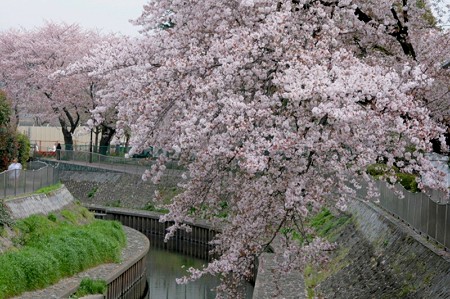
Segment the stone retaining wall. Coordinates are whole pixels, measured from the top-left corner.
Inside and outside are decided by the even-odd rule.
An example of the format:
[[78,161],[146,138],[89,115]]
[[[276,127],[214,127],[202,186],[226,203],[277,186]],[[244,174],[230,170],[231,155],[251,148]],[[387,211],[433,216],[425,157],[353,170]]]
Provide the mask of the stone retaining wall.
[[75,198],[86,204],[95,204],[107,206],[111,206],[142,209],[148,203],[152,201],[156,190],[167,189],[176,189],[178,184],[181,180],[182,171],[177,170],[167,170],[158,185],[153,184],[150,180],[144,182],[141,175],[122,173],[108,173],[77,171],[60,171],[60,178]]
[[323,281],[316,289],[316,296],[322,298],[450,298],[450,255],[437,247],[394,218],[390,216],[374,204],[357,201],[351,203],[350,210],[355,220],[354,225],[348,226],[338,239],[341,258],[339,270]]
[[283,273],[278,269],[277,258],[279,256],[275,253],[263,253],[259,258],[258,270],[253,293],[253,299],[270,299],[274,298],[295,299],[300,299],[307,298],[305,289],[305,285],[302,272],[297,271],[293,271],[289,273]]

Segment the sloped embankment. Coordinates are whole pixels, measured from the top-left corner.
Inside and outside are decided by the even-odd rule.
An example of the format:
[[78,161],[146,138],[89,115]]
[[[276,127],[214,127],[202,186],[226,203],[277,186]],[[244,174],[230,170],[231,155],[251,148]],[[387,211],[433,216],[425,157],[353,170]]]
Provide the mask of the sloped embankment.
[[306,269],[305,276],[306,283],[310,286],[309,296],[319,298],[450,298],[450,261],[449,254],[441,250],[386,213],[374,205],[356,201],[351,204],[350,208],[354,221],[345,228],[336,238],[339,248],[330,263],[321,269]]
[[124,173],[91,172],[75,171],[61,171],[61,180],[73,196],[85,204],[96,204],[100,205],[141,209],[151,202],[154,196],[155,191],[158,190],[162,195],[166,194],[170,196],[178,190],[177,184],[181,181],[182,172],[178,170],[167,170],[161,181],[158,185],[153,184],[150,180],[144,182],[141,175],[136,175]]

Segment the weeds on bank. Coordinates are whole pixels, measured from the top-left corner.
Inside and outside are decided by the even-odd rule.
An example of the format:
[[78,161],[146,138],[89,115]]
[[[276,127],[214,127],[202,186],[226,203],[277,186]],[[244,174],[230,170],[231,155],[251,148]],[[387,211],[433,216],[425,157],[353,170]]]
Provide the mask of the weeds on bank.
[[49,186],[43,187],[35,191],[34,193],[39,194],[48,194],[53,191],[60,189],[62,185],[60,182],[57,183]]
[[145,210],[165,214],[169,212],[170,211],[166,208],[164,206],[171,203],[172,199],[183,191],[181,188],[177,187],[161,187],[159,188],[158,189],[158,198],[159,196],[158,202],[162,204],[160,205],[156,204],[152,201],[150,201],[142,208]]
[[[334,241],[342,231],[353,219],[347,214],[342,214],[338,216],[334,215],[330,210],[324,208],[319,212],[308,220],[307,225],[313,229],[315,235],[328,239],[330,241]],[[307,265],[304,270],[305,286],[306,284],[308,298],[315,298],[314,289],[318,285],[328,277],[347,266],[345,259],[349,252],[349,249],[341,248],[337,252],[333,259],[327,264],[322,267],[317,265]],[[305,237],[310,241],[315,236],[309,235]],[[305,241],[300,238],[300,242]]]
[[75,299],[94,294],[100,294],[105,295],[107,290],[107,286],[106,281],[102,280],[94,280],[90,278],[84,278],[81,282],[79,287],[76,293],[69,298],[71,299]]
[[92,215],[85,208],[77,207],[72,210],[65,210],[58,214],[52,213],[47,216],[39,215],[34,215],[16,222],[12,227],[16,234],[12,241],[15,247],[0,255],[0,298],[7,298],[28,291],[46,287],[56,282],[63,277],[71,276],[88,268],[104,263],[119,261],[121,252],[126,243],[124,231],[121,224],[117,222],[95,220]]
[[95,186],[88,192],[87,196],[90,198],[94,197],[98,189],[98,188],[99,187]]

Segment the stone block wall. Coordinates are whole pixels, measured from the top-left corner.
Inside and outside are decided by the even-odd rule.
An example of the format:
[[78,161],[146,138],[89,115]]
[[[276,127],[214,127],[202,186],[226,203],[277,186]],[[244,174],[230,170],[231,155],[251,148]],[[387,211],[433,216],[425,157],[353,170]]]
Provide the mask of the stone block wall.
[[110,206],[133,208],[140,209],[144,207],[147,203],[152,202],[156,190],[177,188],[177,184],[181,181],[182,172],[178,170],[167,170],[161,181],[158,185],[153,184],[150,180],[142,181],[142,175],[122,173],[93,172],[79,171],[60,171],[60,178],[74,197],[83,203]]
[[323,281],[315,290],[316,296],[320,298],[440,298],[450,298],[450,256],[448,252],[444,252],[408,227],[387,214],[375,205],[356,201],[349,206],[355,220],[354,225],[348,226],[338,239],[340,249],[345,255],[341,262],[343,266],[335,273]]

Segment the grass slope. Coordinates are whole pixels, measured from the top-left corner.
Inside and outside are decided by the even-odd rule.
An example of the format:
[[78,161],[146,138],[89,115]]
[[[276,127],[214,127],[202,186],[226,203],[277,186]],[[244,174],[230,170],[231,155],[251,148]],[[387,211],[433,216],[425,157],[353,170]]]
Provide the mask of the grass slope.
[[0,298],[8,298],[19,294],[23,292],[43,288],[55,283],[63,277],[67,277],[91,267],[104,263],[119,261],[121,252],[127,242],[121,223],[115,222],[98,220],[94,219],[92,214],[84,208],[78,205],[68,210],[64,210],[57,214],[53,213],[47,216],[39,215],[34,215],[18,221],[11,226],[13,233],[10,238],[14,245],[5,252],[0,255]]

